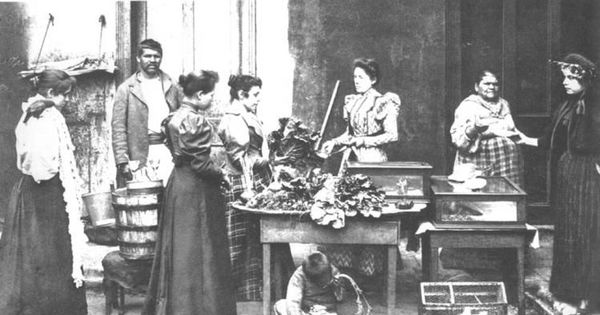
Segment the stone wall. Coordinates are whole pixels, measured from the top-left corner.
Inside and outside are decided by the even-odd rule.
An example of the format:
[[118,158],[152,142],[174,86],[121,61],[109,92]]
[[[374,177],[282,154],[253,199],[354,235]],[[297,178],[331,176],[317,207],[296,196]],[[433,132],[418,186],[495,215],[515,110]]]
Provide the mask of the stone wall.
[[437,0],[417,1],[403,1],[383,0],[379,1],[341,0],[322,1],[311,0],[307,1],[289,1],[289,31],[290,51],[295,59],[293,113],[317,128],[321,126],[335,82],[341,80],[338,94],[325,135],[325,140],[341,134],[345,128],[342,116],[343,96],[353,92],[352,61],[358,57],[374,57],[380,64],[382,76],[378,90],[383,93],[389,91],[399,93],[402,103],[398,124],[400,140],[387,148],[391,160],[409,160],[426,161],[433,165],[436,173],[444,173],[446,167],[445,106],[445,16],[446,2]]

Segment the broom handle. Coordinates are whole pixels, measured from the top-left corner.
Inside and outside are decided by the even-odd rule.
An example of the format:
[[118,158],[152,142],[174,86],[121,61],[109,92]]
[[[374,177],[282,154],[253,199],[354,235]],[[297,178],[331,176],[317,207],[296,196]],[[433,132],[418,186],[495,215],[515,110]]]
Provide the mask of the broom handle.
[[327,111],[320,131],[319,137],[316,143],[315,148],[315,152],[316,150],[317,152],[320,147],[329,118],[336,97],[340,82],[340,80],[337,80],[335,85],[329,102]]

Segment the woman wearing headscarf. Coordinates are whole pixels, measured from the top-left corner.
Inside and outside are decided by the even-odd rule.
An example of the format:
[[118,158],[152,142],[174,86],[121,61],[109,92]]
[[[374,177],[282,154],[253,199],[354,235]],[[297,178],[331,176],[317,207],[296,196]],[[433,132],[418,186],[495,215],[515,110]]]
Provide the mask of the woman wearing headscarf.
[[74,149],[65,120],[60,111],[68,100],[76,80],[61,70],[44,70],[37,79],[36,90],[37,94],[22,105],[23,114],[15,130],[16,139],[17,165],[22,174],[11,193],[5,228],[0,241],[0,314],[6,315],[29,314],[87,314],[87,308],[82,269],[82,253],[86,241],[81,220],[80,182],[74,156]]
[[149,287],[146,298],[143,314],[163,315],[178,314],[236,315],[236,306],[232,282],[225,226],[225,201],[220,189],[224,179],[223,171],[210,158],[213,127],[203,112],[211,106],[218,74],[209,70],[180,76],[179,83],[184,95],[181,107],[163,122],[168,145],[175,165],[166,187],[159,227],[157,243]]
[[[244,195],[253,190],[258,192],[266,188],[271,181],[271,174],[267,152],[264,128],[262,123],[256,114],[261,97],[262,83],[260,78],[248,75],[232,75],[229,80],[231,104],[224,114],[218,129],[218,134],[224,145],[227,156],[225,170],[231,185],[227,198],[229,204],[240,198],[249,198]],[[230,248],[232,268],[238,301],[256,301],[262,299],[262,251],[258,217],[238,211],[229,205],[227,212],[227,226]],[[287,280],[293,272],[294,267],[289,244],[278,244],[273,247],[273,262],[280,265],[281,274],[275,276]]]
[[550,289],[554,296],[560,299],[575,303],[583,314],[593,308],[598,308],[600,300],[600,251],[597,246],[600,242],[600,177],[598,165],[600,161],[600,112],[597,91],[592,88],[596,76],[597,66],[592,62],[580,54],[569,54],[561,62],[552,62],[559,66],[564,78],[562,83],[566,98],[554,113],[550,127],[541,138],[531,138],[521,133],[522,143],[549,150],[552,179],[551,205],[555,213],[553,262]]

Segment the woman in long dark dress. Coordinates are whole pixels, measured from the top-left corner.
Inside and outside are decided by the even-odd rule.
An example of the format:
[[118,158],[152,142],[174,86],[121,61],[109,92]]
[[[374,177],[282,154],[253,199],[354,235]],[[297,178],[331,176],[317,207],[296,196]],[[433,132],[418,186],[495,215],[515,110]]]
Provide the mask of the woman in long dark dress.
[[171,315],[170,314],[236,315],[236,306],[232,282],[225,222],[225,202],[221,189],[224,179],[222,171],[210,158],[212,131],[212,126],[203,113],[212,103],[215,85],[218,79],[217,73],[210,71],[203,71],[198,74],[191,73],[180,77],[179,83],[185,95],[181,107],[166,120],[166,131],[168,144],[172,153],[175,166],[166,187],[162,212],[160,219],[156,255],[154,259],[149,288],[145,302],[143,314]]
[[550,156],[553,187],[551,205],[555,212],[553,264],[550,285],[550,291],[559,299],[578,304],[582,312],[588,311],[588,305],[600,302],[600,251],[598,245],[600,241],[600,175],[596,166],[600,163],[600,110],[596,92],[591,88],[596,72],[596,65],[586,58],[578,54],[569,54],[560,62],[554,62],[559,65],[564,76],[563,84],[566,94],[566,99],[554,114],[550,130],[541,138],[531,138],[521,134],[522,144],[550,149]]
[[61,70],[45,70],[39,75],[36,95],[23,104],[23,114],[15,130],[18,160],[17,165],[23,175],[12,189],[5,226],[0,243],[0,314],[6,315],[41,314],[88,314],[83,279],[81,254],[85,240],[80,210],[81,204],[77,171],[73,153],[74,149],[65,120],[60,111],[73,87],[76,80]]

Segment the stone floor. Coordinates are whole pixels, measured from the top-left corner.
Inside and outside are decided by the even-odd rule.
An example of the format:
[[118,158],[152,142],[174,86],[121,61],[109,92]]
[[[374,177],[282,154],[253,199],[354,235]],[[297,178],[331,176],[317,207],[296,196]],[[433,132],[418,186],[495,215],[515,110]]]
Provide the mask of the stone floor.
[[[397,301],[396,306],[397,314],[417,314],[419,303],[419,283],[421,279],[421,257],[420,252],[406,252],[404,243],[400,248],[403,268],[398,272],[397,287]],[[552,252],[552,239],[551,232],[543,228],[540,232],[541,247],[537,249],[529,249],[527,254],[526,269],[526,288],[535,293],[539,287],[546,287],[549,280]],[[88,295],[89,315],[104,314],[104,296],[101,290],[102,269],[100,262],[104,255],[117,248],[90,244],[88,254],[85,261],[85,266],[88,288]],[[442,281],[496,281],[500,278],[498,272],[491,270],[484,270],[470,271],[442,269],[441,274]],[[126,314],[139,314],[143,300],[143,296],[134,294],[126,294]],[[261,314],[261,303],[255,302],[238,303],[238,314]],[[368,300],[374,307],[373,315],[385,314],[384,297],[380,295],[368,296]],[[295,262],[299,263],[304,256],[313,248],[309,245],[294,245],[292,249]],[[354,314],[356,305],[349,299],[342,306],[338,314]],[[537,314],[535,310],[529,310],[527,314]],[[114,310],[113,315],[118,313]]]

